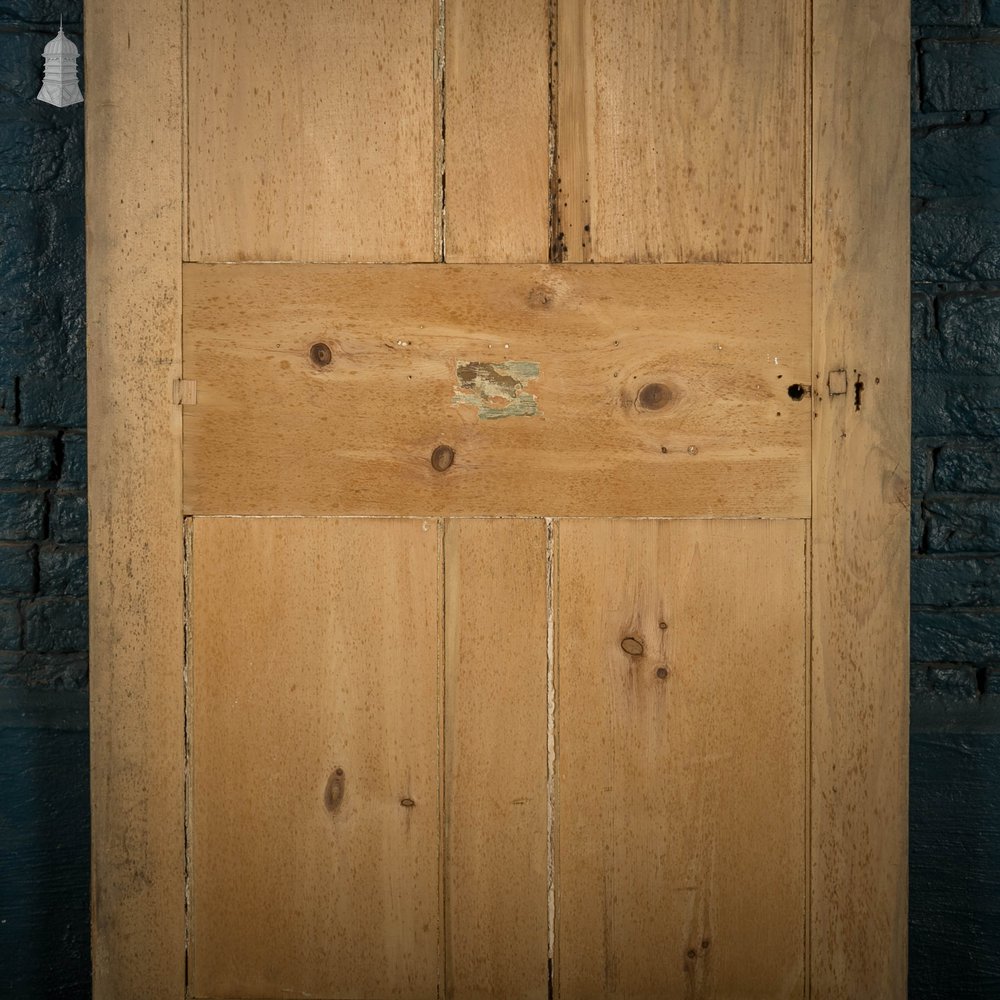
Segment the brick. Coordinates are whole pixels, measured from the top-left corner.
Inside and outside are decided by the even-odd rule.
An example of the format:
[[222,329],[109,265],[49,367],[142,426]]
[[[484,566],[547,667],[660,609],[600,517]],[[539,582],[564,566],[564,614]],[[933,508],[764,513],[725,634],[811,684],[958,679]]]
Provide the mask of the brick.
[[1000,442],[993,442],[987,445],[943,445],[937,455],[934,469],[933,484],[936,491],[948,493],[1000,493]]
[[37,539],[43,536],[45,521],[45,498],[43,492],[10,490],[0,490],[0,540],[16,541]]
[[21,614],[18,602],[10,600],[1,600],[0,605],[0,650],[20,650],[22,637],[21,630]]
[[984,0],[983,9],[983,23],[990,26],[1000,26],[1000,0]]
[[55,471],[55,456],[52,437],[47,435],[27,434],[16,431],[0,432],[0,480],[9,481],[46,481],[52,479]]
[[926,40],[921,43],[920,69],[923,88],[922,108],[932,111],[957,110],[990,110],[1000,108],[1000,39],[992,37],[977,38]]
[[957,127],[936,128],[923,133],[914,133],[911,149],[911,192],[914,197],[927,199],[947,197],[980,197],[1000,194],[1000,128],[992,125],[964,125]]
[[980,556],[975,558],[948,556],[915,556],[911,562],[911,603],[916,606],[935,607],[979,607],[1000,606],[1000,556]]
[[986,611],[915,611],[911,616],[911,654],[915,660],[968,663],[976,666],[1000,660],[1000,615]]
[[43,378],[39,377],[25,378],[21,383],[20,402],[21,424],[26,427],[83,427],[86,422],[86,398],[85,379],[82,369],[77,376],[61,378]]
[[62,438],[63,455],[61,467],[60,484],[65,487],[71,487],[84,488],[87,483],[87,453],[86,434],[69,432]]
[[66,146],[71,140],[71,130],[45,119],[25,120],[23,111],[17,109],[21,119],[12,117],[11,112],[0,116],[0,190],[37,192],[51,189],[58,181],[66,160]]
[[912,0],[911,11],[911,23],[916,26],[958,26],[978,24],[980,19],[979,0]]
[[58,542],[73,543],[87,541],[87,503],[85,494],[69,493],[55,493],[52,498],[50,527],[52,537]]
[[936,497],[923,503],[926,526],[927,551],[931,553],[1000,553],[1000,497],[972,498],[965,497],[949,498]]
[[88,676],[88,655],[83,652],[59,653],[20,652],[0,652],[0,687],[17,687],[77,690],[87,686]]
[[928,446],[915,443],[912,449],[911,458],[911,497],[918,502],[930,489],[933,473],[933,448]]
[[[21,299],[35,276],[39,259],[50,249],[50,231],[48,226],[40,224],[45,212],[38,196],[29,193],[0,191],[0,271],[6,288],[19,290],[16,299]],[[21,302],[20,309],[9,318],[0,312],[0,322],[6,319],[16,327],[24,322],[24,316],[28,315],[25,305]],[[10,310],[10,305],[5,305],[5,311]]]
[[1000,293],[972,293],[941,296],[939,303],[941,364],[952,372],[964,371],[973,374],[1000,375]]
[[39,592],[46,596],[67,595],[79,597],[86,597],[88,588],[87,574],[88,568],[87,553],[85,545],[74,546],[42,547],[38,553],[39,575]]
[[911,271],[913,280],[931,282],[1000,280],[1000,205],[975,201],[933,202],[914,212],[911,218]]
[[0,544],[0,595],[28,595],[34,591],[36,574],[35,565],[35,550],[32,545]]
[[976,703],[980,698],[978,671],[977,666],[970,664],[943,664],[918,662],[911,664],[910,675],[910,687],[911,703],[916,702],[931,703],[940,708],[956,704]]
[[83,651],[87,649],[88,633],[87,602],[79,599],[58,597],[38,599],[24,604],[24,643],[26,649],[42,653]]
[[913,372],[913,434],[919,437],[966,436],[986,438],[1000,436],[1000,376],[986,376],[936,374]]

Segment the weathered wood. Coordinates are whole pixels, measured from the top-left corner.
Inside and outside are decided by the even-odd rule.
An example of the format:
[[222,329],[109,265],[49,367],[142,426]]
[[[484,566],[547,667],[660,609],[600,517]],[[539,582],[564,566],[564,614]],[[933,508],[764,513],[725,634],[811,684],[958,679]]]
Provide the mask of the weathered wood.
[[[811,996],[828,1000],[864,997],[901,998],[906,995],[907,861],[907,718],[909,433],[908,224],[908,4],[873,4],[859,0],[818,0],[814,5],[815,30],[814,93],[814,394],[812,564],[812,813]],[[846,371],[849,391],[834,395],[828,389],[829,372]]]
[[700,0],[558,0],[557,255],[566,260],[663,262],[672,261],[803,261],[809,259],[808,0],[756,0],[752,3],[705,3]]
[[445,257],[450,262],[536,262],[548,260],[549,211],[549,0],[449,0],[446,7],[446,30]]
[[198,381],[198,405],[185,407],[185,510],[196,514],[449,514],[799,516],[809,513],[809,400],[789,398],[789,387],[808,382],[809,276],[808,266],[534,266],[284,267],[187,265],[185,272],[185,378]]
[[181,534],[181,409],[172,404],[171,387],[181,374],[182,6],[179,0],[157,3],[92,0],[87,6],[87,159],[100,167],[87,170],[87,227],[91,764],[93,869],[93,987],[96,1000],[179,1000],[184,994],[184,839],[183,578]]
[[559,524],[558,653],[559,838],[556,911],[559,946],[559,994],[563,999],[606,997],[755,997],[785,1000],[803,997],[806,882],[806,616],[805,523],[801,521],[566,521]]
[[438,524],[421,520],[224,518],[194,520],[191,627],[191,982],[194,996],[433,997],[439,984],[440,892],[439,667],[440,561]]
[[302,0],[294,4],[247,4],[239,0],[192,0],[188,12],[189,213],[188,260],[433,261],[437,256],[435,230],[439,213],[434,168],[438,131],[435,101],[434,49],[439,0],[376,0],[363,4]]
[[546,526],[544,520],[465,519],[445,522],[445,802],[446,996],[468,1000],[546,1000],[548,995],[547,796],[547,633]]

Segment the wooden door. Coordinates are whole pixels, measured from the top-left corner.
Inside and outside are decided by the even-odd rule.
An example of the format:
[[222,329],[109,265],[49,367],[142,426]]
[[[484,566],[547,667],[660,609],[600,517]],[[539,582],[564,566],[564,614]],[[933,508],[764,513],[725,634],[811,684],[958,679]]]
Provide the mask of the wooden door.
[[905,996],[907,376],[906,355],[906,5],[842,0],[369,0],[365,3],[93,2],[87,12],[95,996],[103,998],[702,998],[706,1000]]

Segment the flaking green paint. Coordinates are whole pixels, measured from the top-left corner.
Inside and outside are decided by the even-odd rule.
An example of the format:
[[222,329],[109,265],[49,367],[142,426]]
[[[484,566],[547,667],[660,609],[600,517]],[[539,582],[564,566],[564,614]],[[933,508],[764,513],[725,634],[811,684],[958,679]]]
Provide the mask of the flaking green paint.
[[527,383],[539,377],[540,371],[538,363],[528,361],[484,362],[459,361],[456,367],[456,383],[453,405],[474,405],[480,419],[488,420],[519,416],[531,417],[538,413],[537,397],[525,389]]

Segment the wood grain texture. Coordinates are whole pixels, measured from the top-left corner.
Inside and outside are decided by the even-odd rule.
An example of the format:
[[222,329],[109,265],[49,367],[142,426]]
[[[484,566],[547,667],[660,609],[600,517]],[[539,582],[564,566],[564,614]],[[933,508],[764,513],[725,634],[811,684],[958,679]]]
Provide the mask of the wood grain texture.
[[805,523],[800,521],[566,521],[559,523],[557,605],[559,611],[558,642],[559,841],[557,866],[558,996],[565,999],[605,997],[801,998],[804,990],[806,871],[806,682]]
[[[185,407],[185,508],[188,513],[651,515],[803,516],[809,511],[809,402],[788,398],[789,386],[809,382],[809,272],[806,266],[671,267],[421,266],[375,268],[188,265],[185,272],[185,378],[197,382],[197,405]],[[430,458],[440,445],[454,449],[453,463],[438,472]]]
[[449,0],[446,9],[446,50],[445,237],[446,259],[455,262],[539,262],[548,260],[549,215],[549,0]]
[[437,138],[434,53],[438,0],[374,0],[368,3],[281,2],[248,6],[238,0],[191,0],[188,15],[188,86],[190,203],[188,260],[433,261],[437,256],[435,233],[438,211],[434,167]]
[[100,168],[87,170],[88,410],[92,842],[93,989],[96,1000],[180,1000],[184,993],[184,832],[183,601],[180,408],[171,403],[171,385],[181,375],[181,65],[181,2],[125,4],[94,0],[88,6],[86,159]]
[[196,519],[193,531],[191,705],[191,982],[195,997],[433,997],[438,989],[440,928],[439,631],[440,558],[438,524],[421,520]]
[[446,996],[468,1000],[546,1000],[548,995],[547,798],[547,613],[546,526],[544,520],[478,519],[447,521],[445,529],[446,751]]
[[567,260],[660,262],[677,261],[801,261],[809,259],[807,0],[756,0],[752,3],[705,3],[700,0],[560,0],[558,7],[558,255]]
[[[909,427],[908,192],[908,4],[871,4],[857,0],[818,0],[814,5],[816,49],[814,75],[814,394],[812,564],[813,697],[812,702],[812,996],[824,1000],[906,996],[907,861],[907,738]],[[831,395],[835,371],[846,372],[847,393]]]

